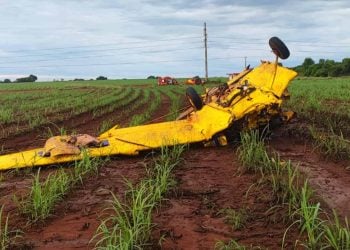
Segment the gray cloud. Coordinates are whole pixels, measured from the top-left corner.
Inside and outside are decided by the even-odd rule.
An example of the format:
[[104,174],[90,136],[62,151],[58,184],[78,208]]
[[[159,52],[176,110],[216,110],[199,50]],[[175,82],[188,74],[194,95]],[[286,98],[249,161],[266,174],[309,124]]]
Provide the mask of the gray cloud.
[[287,42],[293,56],[284,63],[289,66],[301,63],[305,57],[342,59],[350,53],[350,36],[348,31],[350,10],[348,1],[336,1],[316,0],[302,1],[234,0],[215,0],[193,1],[177,0],[169,2],[156,0],[109,1],[105,0],[37,0],[33,1],[19,0],[1,0],[0,5],[0,30],[2,39],[0,41],[0,75],[22,75],[34,73],[40,76],[65,77],[93,77],[102,74],[112,77],[144,77],[151,74],[188,75],[203,75],[203,52],[202,45],[203,22],[207,21],[209,41],[210,75],[223,75],[228,72],[241,70],[244,55],[248,57],[249,63],[256,65],[260,59],[272,59],[266,40],[272,36],[279,36]]

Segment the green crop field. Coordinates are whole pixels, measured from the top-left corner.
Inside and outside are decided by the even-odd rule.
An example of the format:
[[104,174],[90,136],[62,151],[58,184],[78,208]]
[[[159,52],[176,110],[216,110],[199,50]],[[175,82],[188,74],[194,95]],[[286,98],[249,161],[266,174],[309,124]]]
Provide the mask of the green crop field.
[[[260,224],[262,216],[267,218],[270,227],[277,227],[279,235],[275,240],[279,246],[294,243],[313,249],[325,248],[342,244],[350,245],[348,226],[342,227],[337,216],[324,218],[311,186],[296,166],[276,150],[269,152],[275,147],[272,142],[267,149],[264,139],[255,131],[242,134],[240,147],[226,151],[219,147],[213,148],[214,154],[206,148],[185,153],[188,147],[162,148],[158,157],[151,154],[130,163],[130,159],[108,158],[90,158],[85,154],[82,160],[56,168],[29,169],[20,175],[18,171],[4,174],[1,181],[7,185],[19,179],[27,184],[19,185],[20,193],[3,191],[4,204],[14,203],[17,210],[23,220],[27,220],[34,228],[39,225],[49,229],[51,221],[65,219],[67,215],[59,216],[62,206],[66,206],[63,201],[80,204],[81,199],[88,202],[93,198],[100,206],[93,207],[95,215],[90,225],[83,214],[83,228],[94,224],[94,230],[84,230],[84,243],[98,249],[144,247],[152,240],[157,212],[172,206],[160,206],[169,199],[174,199],[169,191],[178,188],[185,190],[189,188],[186,180],[199,181],[190,198],[200,205],[195,209],[225,225],[218,228],[229,228],[247,236],[246,225]],[[174,120],[188,104],[185,98],[187,85],[157,86],[156,80],[108,80],[104,81],[83,81],[0,84],[0,137],[6,144],[0,145],[3,153],[15,146],[11,141],[16,135],[30,141],[40,135],[47,137],[57,134],[76,132],[91,133],[90,127],[95,129],[92,135],[102,133],[117,124],[122,127],[133,126],[153,122]],[[284,104],[284,108],[297,112],[297,125],[304,125],[293,129],[307,129],[315,149],[320,149],[320,154],[347,161],[350,155],[350,145],[348,139],[350,132],[347,124],[350,120],[350,78],[298,78],[289,85],[290,97]],[[1,225],[3,245],[9,246],[19,234],[18,243],[34,238],[28,229],[18,225],[9,224],[9,229],[21,229],[12,238],[7,230],[8,211],[3,214],[0,206],[0,216],[7,220]],[[215,249],[246,249],[233,238],[230,242],[216,241]],[[216,190],[226,190],[218,192],[206,183],[212,173],[218,185],[217,176],[230,178],[221,182]],[[246,186],[239,198],[232,199],[232,195],[238,188],[234,185]],[[225,82],[223,78],[215,78],[206,87],[216,86]],[[254,198],[262,196],[261,189],[264,195],[271,194],[264,204]],[[335,241],[329,240],[338,230],[345,234]],[[212,195],[229,195],[224,199],[211,199]],[[176,195],[175,200],[184,199],[187,205],[188,196]],[[77,215],[77,210],[64,209],[64,213]],[[194,86],[198,93],[204,93],[203,86]],[[278,215],[282,221],[276,221],[275,209],[279,210]],[[57,131],[47,131],[53,124]],[[253,202],[250,207],[246,206],[248,199]],[[233,186],[230,192],[224,184]],[[264,211],[254,211],[263,205]],[[192,171],[198,171],[194,179]],[[198,189],[204,195],[197,195]],[[233,201],[228,207],[226,201]],[[228,151],[230,156],[224,160]],[[225,204],[216,201],[225,200]],[[29,137],[24,134],[32,132]],[[197,151],[197,158],[193,158]],[[190,164],[184,168],[180,166]]]
[[350,78],[345,77],[343,78],[301,78],[293,81],[289,88],[291,95],[291,99],[289,102],[290,106],[305,116],[312,115],[312,113],[318,114],[326,112],[334,113],[337,115],[350,117]]
[[[78,115],[86,113],[92,115],[92,117],[99,117],[112,112],[117,109],[126,109],[119,111],[120,115],[126,112],[132,115],[133,111],[146,105],[151,105],[150,109],[146,114],[138,115],[132,118],[130,125],[136,125],[141,124],[150,117],[152,112],[156,110],[160,104],[160,99],[161,95],[167,96],[171,99],[170,104],[170,114],[168,119],[173,119],[177,116],[182,100],[178,96],[184,96],[186,85],[166,86],[158,87],[155,79],[147,80],[137,79],[131,80],[82,81],[56,82],[22,83],[0,84],[0,127],[1,129],[0,138],[4,138],[31,130],[46,124],[54,124],[71,119]],[[113,124],[117,117],[112,117],[104,121],[99,132],[101,132]],[[196,87],[200,91],[202,87]]]

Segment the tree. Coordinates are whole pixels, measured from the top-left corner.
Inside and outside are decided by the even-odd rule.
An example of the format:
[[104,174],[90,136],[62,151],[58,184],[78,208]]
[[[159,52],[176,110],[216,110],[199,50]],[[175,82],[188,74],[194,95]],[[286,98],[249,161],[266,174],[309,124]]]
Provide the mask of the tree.
[[336,77],[341,75],[343,70],[343,69],[341,64],[337,64],[332,66],[331,66],[328,72],[329,76]]
[[38,78],[38,77],[34,75],[30,75],[29,78],[32,82],[35,82]]
[[305,57],[303,64],[301,65],[305,68],[309,67],[310,66],[315,64],[314,60],[311,58],[307,57],[306,59]]
[[11,80],[9,79],[4,79],[4,83],[11,83]]
[[37,76],[30,74],[32,75],[30,75],[27,77],[20,78],[16,79],[16,82],[34,82],[38,79]]
[[334,66],[336,64],[334,60],[327,60],[329,59],[325,60],[324,66],[325,66],[327,70],[328,70]]
[[97,80],[107,80],[107,77],[103,76],[100,76],[95,79]]
[[350,58],[344,58],[342,61],[342,66],[344,75],[345,74],[350,74]]
[[340,62],[336,62],[335,60],[329,59],[319,59],[318,63],[314,63],[314,61],[310,58],[305,58],[304,62],[300,65],[297,66],[293,68],[296,71],[301,75],[308,76],[325,77],[330,76],[335,77],[345,75],[350,75],[350,58],[345,58]]
[[322,77],[326,77],[328,76],[328,72],[326,68],[318,68],[320,69],[316,70],[316,72],[310,76]]
[[151,75],[146,78],[148,79],[156,79],[156,77],[152,75]]

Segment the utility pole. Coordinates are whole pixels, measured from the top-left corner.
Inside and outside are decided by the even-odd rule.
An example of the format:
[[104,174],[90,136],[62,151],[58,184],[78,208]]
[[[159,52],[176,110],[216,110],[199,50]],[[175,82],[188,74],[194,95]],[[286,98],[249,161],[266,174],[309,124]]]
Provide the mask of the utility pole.
[[245,55],[244,60],[244,67],[246,70],[247,64],[247,57]]
[[207,54],[207,35],[206,22],[204,22],[204,38],[205,54],[205,78],[207,82],[208,79],[208,69]]

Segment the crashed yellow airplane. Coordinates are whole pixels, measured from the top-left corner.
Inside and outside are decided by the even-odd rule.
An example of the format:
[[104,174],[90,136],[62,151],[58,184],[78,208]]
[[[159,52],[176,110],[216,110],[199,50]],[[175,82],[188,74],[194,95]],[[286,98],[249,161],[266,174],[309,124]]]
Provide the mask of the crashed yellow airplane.
[[91,157],[99,157],[113,155],[135,155],[142,151],[180,144],[214,141],[219,144],[224,145],[243,130],[257,128],[273,123],[281,123],[290,119],[292,112],[282,112],[281,105],[285,96],[287,86],[293,78],[298,74],[294,71],[278,65],[278,58],[285,59],[289,57],[289,50],[279,38],[273,36],[268,42],[276,57],[275,62],[263,62],[257,67],[253,69],[247,68],[223,85],[218,87],[207,89],[205,95],[199,96],[191,86],[187,89],[186,94],[192,107],[181,115],[180,119],[174,121],[124,128],[113,127],[96,138],[87,135],[69,136],[58,136],[48,139],[44,147],[0,156],[0,170],[56,164],[73,161],[81,159],[86,153]]

